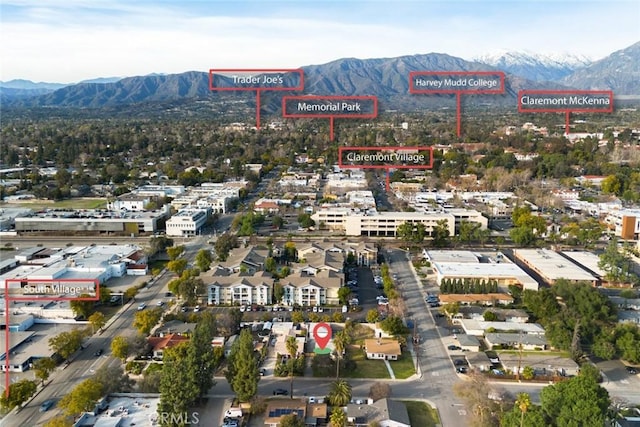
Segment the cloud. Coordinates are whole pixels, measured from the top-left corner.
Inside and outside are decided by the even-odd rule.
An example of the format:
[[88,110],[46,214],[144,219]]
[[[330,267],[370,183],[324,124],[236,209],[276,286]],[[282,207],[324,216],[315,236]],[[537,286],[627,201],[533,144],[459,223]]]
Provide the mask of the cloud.
[[[124,2],[101,0],[50,0],[46,1],[8,0],[2,4],[3,39],[7,41],[0,45],[0,58],[3,63],[1,79],[24,78],[40,81],[73,82],[94,77],[142,75],[154,72],[172,73],[213,68],[288,68],[321,63],[345,57],[387,57],[418,53],[443,52],[469,59],[498,48],[535,51],[562,51],[600,57],[638,41],[636,5],[630,2],[496,2],[492,3],[468,1],[446,2],[358,2],[282,2]],[[616,28],[630,29],[611,32],[607,22],[616,22]]]

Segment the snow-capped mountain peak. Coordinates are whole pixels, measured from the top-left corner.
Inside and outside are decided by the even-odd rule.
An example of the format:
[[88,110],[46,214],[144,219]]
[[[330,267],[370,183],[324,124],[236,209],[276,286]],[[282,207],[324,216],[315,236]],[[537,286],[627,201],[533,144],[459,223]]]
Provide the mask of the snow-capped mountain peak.
[[594,60],[585,56],[559,52],[541,53],[536,53],[524,51],[518,51],[498,50],[473,58],[474,61],[502,69],[503,71],[529,79],[539,81],[547,81],[556,80],[570,74],[576,70],[590,65]]

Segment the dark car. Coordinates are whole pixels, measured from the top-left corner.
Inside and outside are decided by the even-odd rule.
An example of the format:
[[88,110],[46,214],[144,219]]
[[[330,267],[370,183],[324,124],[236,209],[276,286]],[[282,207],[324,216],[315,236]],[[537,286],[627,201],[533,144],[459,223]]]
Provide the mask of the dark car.
[[55,400],[53,399],[47,399],[49,400],[45,400],[40,406],[39,410],[40,412],[44,412],[48,411],[55,403]]
[[260,368],[259,371],[260,376],[265,376],[266,374],[266,369],[264,368]]
[[172,295],[172,293],[170,292],[166,292],[165,295],[165,297],[171,297]]
[[461,350],[461,347],[454,345],[449,345],[448,348],[448,350],[454,351]]
[[467,364],[467,362],[465,360],[461,359],[457,359],[455,360],[454,361],[454,365],[457,366],[466,366]]
[[627,365],[626,370],[629,374],[634,374],[634,375],[638,373],[637,369],[636,368],[631,366],[628,366]]
[[463,366],[460,366],[456,368],[456,372],[463,374],[466,374],[468,370],[467,367]]
[[282,388],[278,388],[273,390],[273,395],[280,395],[287,396],[288,394],[288,390]]
[[101,349],[97,349],[94,353],[94,356],[97,357],[101,356],[103,353],[103,349],[99,348]]

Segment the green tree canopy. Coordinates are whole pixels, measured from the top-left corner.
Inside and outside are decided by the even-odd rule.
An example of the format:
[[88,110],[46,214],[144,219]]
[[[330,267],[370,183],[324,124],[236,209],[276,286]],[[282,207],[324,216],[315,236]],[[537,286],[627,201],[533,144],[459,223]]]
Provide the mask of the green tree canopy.
[[260,377],[254,353],[254,346],[251,332],[247,329],[243,329],[239,337],[234,344],[228,359],[227,370],[225,374],[231,388],[241,402],[249,402],[257,393],[257,386]]
[[93,378],[89,378],[80,383],[61,399],[57,406],[65,411],[65,414],[71,416],[76,416],[83,412],[89,411],[93,410],[97,402],[103,395],[103,388],[102,384]]

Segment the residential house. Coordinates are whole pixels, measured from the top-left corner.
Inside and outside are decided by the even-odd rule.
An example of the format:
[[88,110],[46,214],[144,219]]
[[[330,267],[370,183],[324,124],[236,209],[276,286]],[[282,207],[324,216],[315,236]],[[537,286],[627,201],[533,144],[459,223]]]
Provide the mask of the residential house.
[[355,427],[367,427],[371,425],[375,422],[381,427],[411,427],[411,425],[406,407],[402,402],[386,398],[377,401],[372,404],[350,404],[346,406],[347,422]]
[[254,304],[261,305],[270,305],[272,302],[272,293],[274,281],[273,277],[268,273],[262,271],[258,271],[253,274],[248,274],[237,272],[225,276],[221,270],[213,270],[211,276],[206,276],[202,277],[207,289],[207,303],[210,305],[250,305]]
[[162,337],[150,337],[146,339],[152,348],[153,358],[156,359],[162,359],[164,350],[174,347],[182,343],[189,341],[189,337],[183,335],[175,334],[168,334]]
[[365,351],[367,359],[397,360],[401,353],[401,349],[398,340],[391,338],[374,338],[374,339],[365,339]]
[[344,282],[343,275],[330,270],[317,270],[314,276],[301,271],[292,274],[280,280],[284,293],[282,304],[290,306],[294,305],[305,306],[318,306],[328,304],[338,304],[338,291]]

